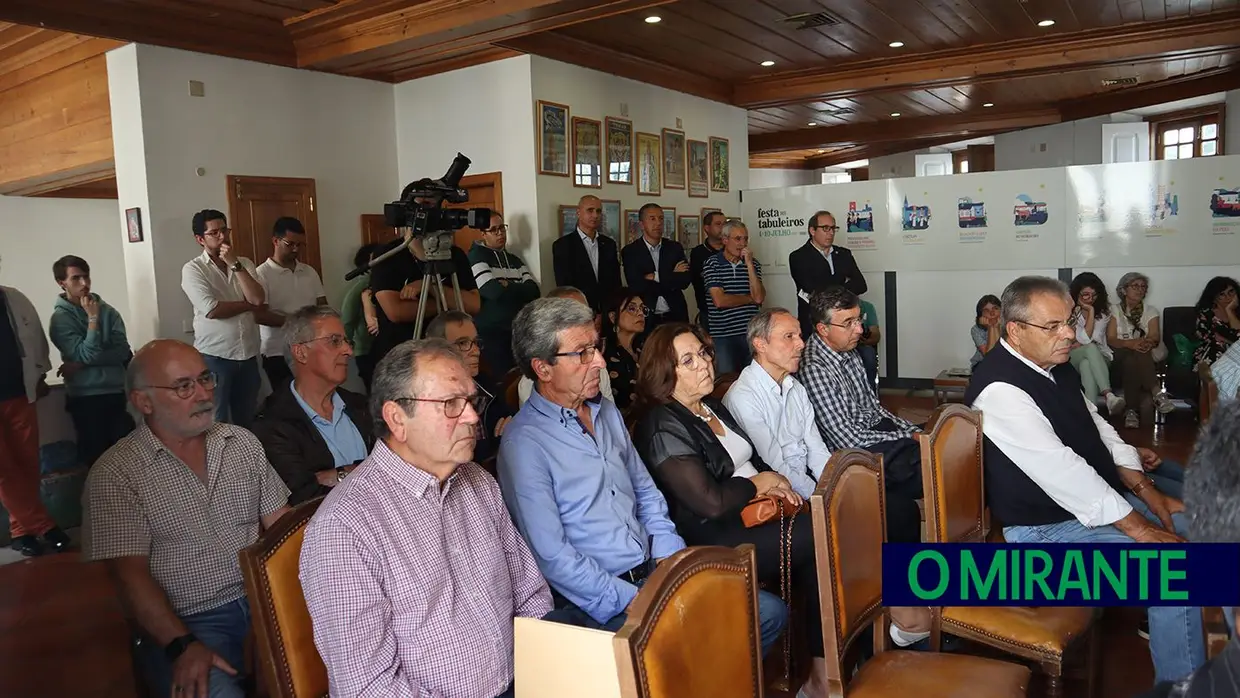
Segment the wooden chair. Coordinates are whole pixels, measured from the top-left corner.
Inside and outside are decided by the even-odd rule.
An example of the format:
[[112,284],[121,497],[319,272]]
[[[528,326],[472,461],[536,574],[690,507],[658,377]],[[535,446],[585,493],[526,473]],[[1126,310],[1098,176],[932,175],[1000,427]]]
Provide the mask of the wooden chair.
[[251,609],[256,637],[256,650],[262,666],[264,684],[269,695],[275,698],[323,698],[329,695],[327,670],[314,644],[310,617],[299,580],[299,559],[306,526],[322,501],[321,497],[302,503],[285,515],[253,544],[242,550],[239,555]]
[[519,391],[519,385],[522,374],[519,368],[514,368],[507,373],[502,380],[500,386],[500,394],[508,406],[514,413],[520,408]]
[[[881,551],[885,537],[885,498],[881,456],[858,450],[843,450],[835,452],[811,499],[811,515],[814,532],[827,676],[831,695],[855,698],[913,696],[924,698],[1026,696],[1030,675],[1029,668],[1006,662],[963,655],[889,650],[889,621],[882,605],[882,574]],[[845,657],[868,628],[873,630],[874,657],[861,665],[855,675]]]
[[739,373],[733,372],[717,376],[715,381],[714,388],[710,396],[715,399],[722,400],[732,385],[739,377]]
[[[1056,698],[1063,694],[1062,679],[1065,656],[1070,649],[1081,647],[1088,652],[1087,680],[1091,697],[1098,686],[1098,632],[1094,609],[1074,607],[946,607],[935,609],[930,646],[937,650],[943,632],[991,647],[1036,663],[1047,676],[1047,695]],[[926,541],[936,543],[980,543],[988,540],[990,526],[984,491],[982,415],[961,405],[949,405],[942,409],[932,429],[917,435],[920,445],[925,492]]]
[[634,599],[626,621],[613,640],[622,698],[761,698],[763,694],[762,662],[757,605],[757,585],[753,545],[745,544],[735,549],[715,546],[684,549],[660,564]]

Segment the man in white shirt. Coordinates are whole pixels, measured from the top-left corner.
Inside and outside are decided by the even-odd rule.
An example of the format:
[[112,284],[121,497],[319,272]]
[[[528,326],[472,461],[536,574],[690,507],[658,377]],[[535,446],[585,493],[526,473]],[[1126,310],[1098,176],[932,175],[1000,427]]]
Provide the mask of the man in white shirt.
[[291,380],[292,374],[285,357],[282,327],[287,316],[306,306],[327,304],[324,289],[318,274],[310,265],[299,263],[299,252],[306,244],[305,230],[301,222],[294,217],[279,217],[273,225],[273,255],[257,267],[257,278],[265,293],[269,312],[258,316],[264,367],[273,390]]
[[182,268],[182,288],[193,307],[194,346],[202,354],[207,366],[216,376],[215,401],[215,421],[231,423],[248,428],[257,409],[257,399],[261,382],[256,359],[261,344],[255,315],[266,312],[264,291],[257,279],[255,267],[250,259],[236,257],[231,248],[230,231],[225,214],[208,208],[193,215],[192,228],[196,241],[203,249],[202,254],[187,262]]
[[[1045,277],[1028,276],[1016,279],[1005,289],[1002,299],[1002,339],[973,372],[964,400],[983,414],[986,501],[1003,528],[1006,540],[1013,543],[1181,543],[1187,524],[1183,504],[1159,491],[1145,472],[1162,462],[1152,450],[1128,446],[1082,393],[1080,375],[1067,361],[1075,336],[1071,298],[1064,283]],[[1162,606],[1149,608],[1150,644],[1157,682],[1183,678],[1206,661],[1200,609]]]
[[723,399],[725,405],[751,440],[758,454],[767,465],[787,478],[796,492],[807,499],[812,494],[831,454],[815,426],[814,411],[807,392],[793,375],[799,369],[804,343],[801,338],[799,321],[784,308],[770,308],[762,311],[748,322],[748,339],[755,359],[740,374]]

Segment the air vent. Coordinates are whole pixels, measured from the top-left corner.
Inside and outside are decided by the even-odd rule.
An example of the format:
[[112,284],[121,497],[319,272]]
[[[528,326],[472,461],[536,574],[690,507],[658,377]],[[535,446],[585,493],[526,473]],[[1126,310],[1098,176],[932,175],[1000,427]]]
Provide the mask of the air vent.
[[802,30],[826,26],[834,26],[842,23],[838,18],[826,12],[819,12],[815,13],[802,13],[785,17],[779,21],[793,25],[794,30]]
[[843,107],[843,108],[823,110],[820,113],[824,115],[833,116],[838,116],[852,114],[856,111],[850,107]]
[[1116,79],[1103,79],[1101,84],[1105,87],[1124,86],[1129,86],[1138,84],[1138,77],[1124,77]]

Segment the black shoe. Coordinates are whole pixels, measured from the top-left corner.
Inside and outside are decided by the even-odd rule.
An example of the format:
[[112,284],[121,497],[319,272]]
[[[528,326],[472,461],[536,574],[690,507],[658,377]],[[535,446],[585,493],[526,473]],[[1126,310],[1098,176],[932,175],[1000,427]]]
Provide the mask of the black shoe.
[[25,557],[36,557],[44,554],[44,548],[35,535],[24,535],[14,538],[11,544],[12,549],[18,551]]
[[66,552],[71,544],[70,538],[63,530],[58,527],[54,527],[43,534],[43,540],[50,548],[53,553],[57,553]]

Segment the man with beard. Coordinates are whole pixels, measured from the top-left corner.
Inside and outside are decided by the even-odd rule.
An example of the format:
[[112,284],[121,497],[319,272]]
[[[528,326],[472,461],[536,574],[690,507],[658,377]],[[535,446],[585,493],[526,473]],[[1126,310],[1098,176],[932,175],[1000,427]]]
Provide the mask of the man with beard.
[[128,613],[142,637],[135,650],[152,695],[243,697],[244,642],[250,630],[250,613],[237,554],[288,511],[288,490],[270,465],[258,440],[245,429],[213,420],[216,377],[197,350],[175,340],[156,340],[136,352],[126,374],[130,403],[143,417],[143,424],[97,460],[88,477],[83,498],[83,549],[87,561],[105,561]]
[[280,329],[288,315],[306,306],[327,304],[324,288],[317,272],[310,265],[299,262],[299,255],[307,241],[304,227],[300,221],[291,217],[280,217],[274,223],[272,237],[273,255],[257,267],[256,276],[264,291],[268,312],[258,314],[264,368],[273,390],[287,382],[292,376],[285,354],[284,336]]

